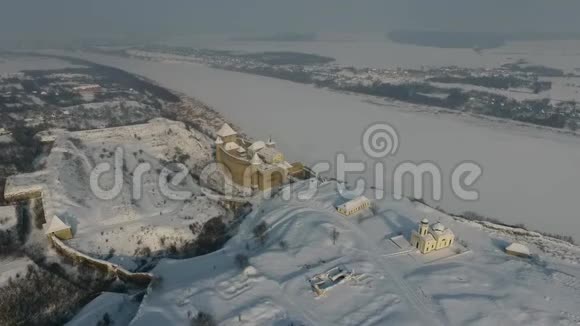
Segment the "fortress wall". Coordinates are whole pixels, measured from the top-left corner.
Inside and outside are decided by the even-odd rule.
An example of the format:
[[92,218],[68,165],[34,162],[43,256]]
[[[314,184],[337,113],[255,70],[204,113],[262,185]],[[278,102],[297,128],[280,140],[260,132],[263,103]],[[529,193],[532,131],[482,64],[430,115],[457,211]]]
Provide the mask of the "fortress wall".
[[236,157],[232,155],[226,151],[219,145],[216,150],[220,151],[219,155],[221,159],[220,163],[224,164],[230,171],[232,178],[234,182],[240,185],[250,185],[251,180],[244,182],[244,174],[246,170],[251,168],[251,165],[249,161]]
[[28,189],[20,191],[12,191],[8,193],[5,193],[4,197],[7,202],[14,202],[23,201],[31,199],[41,198],[42,196],[42,188],[37,188],[33,189]]
[[287,177],[285,171],[281,168],[276,168],[266,172],[262,172],[258,173],[258,186],[261,191],[281,186],[287,182]]
[[80,252],[79,251],[68,246],[54,235],[52,235],[48,238],[55,248],[60,254],[68,257],[78,263],[84,264],[90,267],[99,269],[117,277],[123,281],[141,285],[148,285],[154,277],[153,274],[147,273],[133,273],[115,264],[102,260],[94,258]]

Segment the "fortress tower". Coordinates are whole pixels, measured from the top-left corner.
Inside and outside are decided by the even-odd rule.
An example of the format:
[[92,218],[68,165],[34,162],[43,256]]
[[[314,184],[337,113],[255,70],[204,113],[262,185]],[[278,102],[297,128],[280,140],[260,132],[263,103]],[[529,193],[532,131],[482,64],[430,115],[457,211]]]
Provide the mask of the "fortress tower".
[[217,136],[221,138],[222,139],[224,143],[236,142],[237,140],[237,132],[235,132],[226,122],[217,133]]

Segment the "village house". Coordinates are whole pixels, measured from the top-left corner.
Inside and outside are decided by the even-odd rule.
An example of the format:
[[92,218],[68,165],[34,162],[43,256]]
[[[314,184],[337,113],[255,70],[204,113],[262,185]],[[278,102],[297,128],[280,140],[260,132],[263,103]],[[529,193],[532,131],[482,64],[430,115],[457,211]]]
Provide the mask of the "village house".
[[435,250],[438,250],[449,247],[453,244],[455,237],[453,232],[442,224],[438,222],[429,227],[429,219],[423,219],[419,225],[418,230],[413,230],[411,237],[411,245],[416,248],[422,253],[425,254]]
[[509,255],[518,256],[516,257],[529,258],[530,256],[530,251],[528,247],[522,244],[514,242],[505,248],[506,253]]
[[370,200],[364,196],[360,196],[353,199],[341,205],[336,208],[338,212],[345,216],[349,216],[368,208],[371,206]]
[[101,92],[103,89],[100,85],[96,84],[90,84],[86,85],[82,85],[74,87],[73,90],[79,93],[94,93]]

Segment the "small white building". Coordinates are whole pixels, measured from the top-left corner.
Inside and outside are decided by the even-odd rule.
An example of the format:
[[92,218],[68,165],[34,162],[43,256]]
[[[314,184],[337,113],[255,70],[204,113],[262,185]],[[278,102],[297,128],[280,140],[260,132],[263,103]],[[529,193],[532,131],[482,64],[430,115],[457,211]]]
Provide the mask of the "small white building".
[[71,226],[62,221],[58,216],[54,215],[50,222],[44,225],[45,233],[49,237],[52,233],[58,238],[62,240],[68,240],[73,238],[72,230]]
[[528,247],[522,244],[513,242],[515,243],[510,244],[505,250],[507,254],[511,255],[525,258],[529,258],[531,256],[530,251]]
[[354,214],[362,210],[369,208],[371,204],[370,200],[367,197],[363,196],[359,196],[337,207],[337,211],[343,215],[345,216],[349,216]]
[[101,86],[97,84],[90,84],[86,85],[81,85],[73,88],[73,90],[78,92],[81,93],[90,93],[99,92],[103,90],[102,86]]

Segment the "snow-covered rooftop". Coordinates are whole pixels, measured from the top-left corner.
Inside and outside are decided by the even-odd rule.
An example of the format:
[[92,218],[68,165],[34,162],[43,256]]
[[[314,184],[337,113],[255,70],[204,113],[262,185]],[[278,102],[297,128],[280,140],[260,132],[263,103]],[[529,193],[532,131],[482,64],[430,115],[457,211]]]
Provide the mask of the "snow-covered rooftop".
[[359,207],[370,202],[368,198],[364,196],[360,196],[350,200],[343,204],[338,207],[343,208],[348,211],[354,208]]
[[53,216],[50,222],[47,226],[45,232],[45,234],[49,234],[64,230],[70,229],[70,225],[68,225],[62,221],[57,215]]
[[251,164],[256,165],[262,165],[263,163],[263,162],[260,158],[257,153],[254,153],[254,154],[251,160]]
[[438,222],[439,223],[435,223],[432,227],[433,231],[439,231],[441,232],[445,230],[445,226],[442,224]]
[[226,151],[237,150],[241,147],[237,144],[238,143],[233,142],[229,142],[224,145],[224,148]]
[[277,156],[280,156],[282,153],[278,150],[276,148],[268,147],[264,147],[258,151],[258,153],[266,163],[273,163]]
[[248,150],[252,152],[256,152],[260,150],[266,146],[265,142],[263,141],[255,141],[255,142],[251,144],[248,148]]
[[225,123],[217,133],[217,135],[223,138],[226,137],[238,134],[228,125],[230,124]]
[[521,254],[524,255],[530,255],[530,251],[528,247],[520,243],[517,243],[515,242],[506,247],[506,251],[508,251]]

